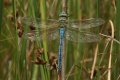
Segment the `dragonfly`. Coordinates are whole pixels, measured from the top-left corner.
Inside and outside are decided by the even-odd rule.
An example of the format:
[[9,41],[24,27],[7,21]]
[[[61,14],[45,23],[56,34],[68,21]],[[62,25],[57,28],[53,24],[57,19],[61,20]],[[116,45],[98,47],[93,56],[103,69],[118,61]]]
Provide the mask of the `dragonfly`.
[[[100,26],[100,25],[104,24],[104,20],[100,18],[94,18],[83,20],[71,20],[67,19],[67,14],[64,12],[62,12],[59,17],[59,20],[51,19],[45,20],[45,22],[43,21],[39,18],[29,18],[27,17],[23,19],[23,22],[24,24],[30,26],[28,25],[33,25],[33,26],[38,29],[36,30],[31,31],[33,32],[29,32],[25,34],[28,39],[35,40],[43,40],[42,36],[41,35],[45,32],[46,32],[47,38],[47,39],[52,40],[53,40],[59,37],[59,41],[58,58],[58,73],[61,72],[62,66],[62,56],[63,52],[64,40],[65,39],[75,42],[98,42],[100,39],[101,38],[97,35],[91,32],[82,31],[82,29],[88,29],[94,27]],[[38,34],[40,35],[37,35]]]

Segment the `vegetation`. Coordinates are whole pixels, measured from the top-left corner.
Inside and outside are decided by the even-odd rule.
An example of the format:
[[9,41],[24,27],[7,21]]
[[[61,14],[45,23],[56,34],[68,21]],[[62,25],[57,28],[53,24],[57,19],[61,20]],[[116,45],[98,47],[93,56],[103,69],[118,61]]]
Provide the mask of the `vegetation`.
[[[0,80],[55,80],[58,78],[57,69],[57,59],[59,43],[58,44],[59,38],[56,40],[48,41],[46,38],[47,34],[43,34],[44,39],[41,43],[39,40],[33,41],[32,41],[25,39],[23,35],[30,30],[28,26],[23,25],[22,20],[22,18],[28,16],[26,17],[40,18],[43,20],[50,18],[59,20],[59,14],[60,14],[62,10],[62,6],[61,1],[63,0],[0,0]],[[120,60],[120,22],[119,24],[120,18],[120,0],[67,0],[67,12],[69,16],[68,18],[71,19],[81,20],[91,18],[102,18],[105,22],[104,24],[99,27],[88,30],[88,31],[99,32],[98,34],[101,38],[102,39],[98,42],[90,43],[77,43],[69,41],[66,40],[65,49],[66,56],[65,57],[65,76],[66,80],[120,80],[120,64],[119,66]]]

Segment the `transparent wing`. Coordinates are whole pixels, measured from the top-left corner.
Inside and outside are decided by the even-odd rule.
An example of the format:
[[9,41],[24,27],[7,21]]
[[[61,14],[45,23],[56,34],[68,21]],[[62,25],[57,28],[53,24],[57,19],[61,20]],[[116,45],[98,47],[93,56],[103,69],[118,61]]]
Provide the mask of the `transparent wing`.
[[69,30],[70,29],[66,30],[66,34],[64,35],[66,35],[66,39],[74,42],[84,42],[82,43],[87,42],[97,42],[101,39],[100,38],[99,36],[94,34],[95,33],[81,31]]
[[71,28],[69,27],[76,29],[74,28],[79,29],[85,29],[99,26],[103,24],[104,24],[104,20],[100,18],[90,18],[92,19],[80,20],[75,20],[77,21],[73,20],[68,20],[68,26],[66,27]]
[[[27,32],[29,33],[24,34],[24,39],[27,39],[33,41],[43,41],[44,39],[49,40],[54,40],[59,38],[59,32],[57,28],[56,30],[49,31],[51,30],[39,32],[37,31]],[[45,35],[43,34],[46,33]],[[45,37],[44,38],[44,36],[45,36]]]
[[25,17],[22,19],[22,23],[30,27],[36,28],[49,29],[49,28],[58,27],[59,23],[59,21],[52,19],[42,20],[39,18],[31,18]]

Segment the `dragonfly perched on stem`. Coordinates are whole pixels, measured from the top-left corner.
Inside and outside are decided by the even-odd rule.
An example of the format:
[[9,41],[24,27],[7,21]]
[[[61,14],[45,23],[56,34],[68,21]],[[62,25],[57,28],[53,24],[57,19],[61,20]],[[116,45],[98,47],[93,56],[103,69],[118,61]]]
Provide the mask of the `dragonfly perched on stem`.
[[[84,30],[94,27],[96,27],[102,25],[104,22],[105,21],[100,18],[94,18],[82,20],[64,20],[64,18],[61,18],[58,20],[51,19],[45,20],[45,23],[42,23],[42,20],[39,18],[31,18],[25,17],[23,20],[23,22],[24,24],[29,26],[32,30],[33,29],[31,32],[28,32],[24,35],[29,39],[34,40],[38,39],[36,40],[41,40],[43,39],[42,35],[45,31],[46,33],[48,41],[49,40],[55,40],[56,38],[60,38],[59,30],[62,28],[64,28],[65,32],[64,34],[66,39],[74,42],[96,42],[100,41],[100,37],[98,35],[91,32],[85,31]],[[63,16],[64,14],[65,13],[60,14]],[[39,33],[41,35],[36,35]],[[32,24],[32,29],[31,27]],[[36,30],[37,29],[39,30]]]
[[60,16],[59,20],[50,19],[46,20],[45,21],[45,22],[40,20],[39,18],[25,18],[23,19],[23,23],[29,26],[32,25],[37,29],[32,30],[32,32],[29,32],[25,34],[28,39],[37,40],[43,40],[42,36],[41,36],[45,31],[46,33],[47,39],[52,40],[57,39],[55,38],[59,38],[59,44],[58,61],[58,73],[60,73],[62,68],[62,55],[63,51],[64,39],[65,39],[75,42],[96,42],[100,40],[100,37],[97,35],[93,33],[89,32],[82,31],[82,29],[86,29],[99,26],[103,24],[104,22],[104,20],[100,18],[94,18],[83,20],[71,20],[67,19],[67,14],[64,12],[63,11],[60,15]]

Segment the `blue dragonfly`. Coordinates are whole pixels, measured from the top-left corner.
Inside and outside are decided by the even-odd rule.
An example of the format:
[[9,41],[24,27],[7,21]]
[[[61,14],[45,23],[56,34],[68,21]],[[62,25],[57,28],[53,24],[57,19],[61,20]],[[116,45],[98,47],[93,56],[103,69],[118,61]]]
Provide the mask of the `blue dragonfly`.
[[67,14],[64,12],[63,11],[60,15],[60,16],[59,20],[49,19],[44,22],[45,21],[42,21],[38,18],[32,19],[34,18],[25,18],[23,19],[23,23],[29,26],[32,25],[36,28],[37,28],[37,30],[35,29],[31,31],[33,32],[29,32],[25,34],[28,39],[33,40],[43,40],[42,36],[41,36],[45,31],[47,35],[47,39],[52,40],[53,40],[59,37],[59,42],[58,59],[58,73],[61,72],[62,66],[62,55],[63,51],[64,39],[65,39],[75,42],[98,42],[100,39],[100,37],[95,34],[90,32],[82,31],[82,29],[86,29],[99,26],[103,24],[104,24],[104,20],[100,18],[94,18],[83,20],[71,20],[67,19]]

